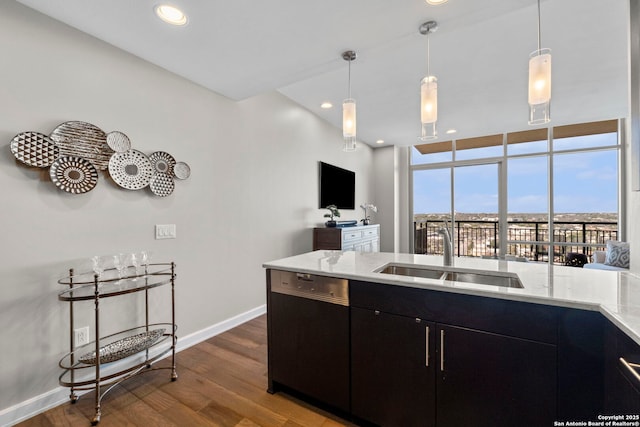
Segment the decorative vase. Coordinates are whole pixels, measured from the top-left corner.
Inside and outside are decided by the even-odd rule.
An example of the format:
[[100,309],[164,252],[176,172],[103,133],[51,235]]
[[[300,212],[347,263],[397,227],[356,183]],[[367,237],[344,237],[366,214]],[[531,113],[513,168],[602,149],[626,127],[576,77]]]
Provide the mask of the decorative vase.
[[336,227],[337,224],[335,220],[330,220],[326,222],[325,221],[325,226],[328,227]]

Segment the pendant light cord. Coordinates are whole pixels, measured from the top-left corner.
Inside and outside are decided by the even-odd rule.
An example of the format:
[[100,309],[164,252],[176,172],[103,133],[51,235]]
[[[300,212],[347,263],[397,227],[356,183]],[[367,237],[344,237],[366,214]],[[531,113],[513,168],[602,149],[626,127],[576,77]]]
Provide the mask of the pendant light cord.
[[538,13],[538,54],[541,48],[541,17],[540,4],[540,0],[537,1]]
[[428,33],[427,36],[427,74],[429,78],[431,76],[430,69],[430,37]]
[[351,59],[349,59],[348,64],[348,98],[351,99]]

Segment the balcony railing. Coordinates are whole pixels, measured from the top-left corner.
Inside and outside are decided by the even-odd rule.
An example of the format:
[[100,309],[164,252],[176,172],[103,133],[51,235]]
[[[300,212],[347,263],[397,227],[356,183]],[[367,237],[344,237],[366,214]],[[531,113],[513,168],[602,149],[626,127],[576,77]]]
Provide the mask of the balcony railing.
[[[535,261],[549,261],[549,248],[550,246],[548,222],[522,221],[508,221],[507,249],[503,252],[499,247],[499,221],[473,220],[466,221],[455,221],[452,242],[455,256],[491,257],[510,256]],[[605,249],[607,240],[617,240],[617,222],[554,222],[554,230],[552,242],[552,263],[565,264],[566,253],[575,252],[585,254],[589,259],[595,250]],[[437,232],[443,225],[441,220],[414,222],[414,252],[418,254],[444,254],[442,236]]]

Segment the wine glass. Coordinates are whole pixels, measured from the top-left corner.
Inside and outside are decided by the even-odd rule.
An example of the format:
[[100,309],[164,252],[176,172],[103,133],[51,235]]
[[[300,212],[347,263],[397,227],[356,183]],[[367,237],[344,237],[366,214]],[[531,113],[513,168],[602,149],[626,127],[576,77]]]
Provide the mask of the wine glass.
[[128,257],[129,261],[129,264],[133,267],[134,271],[134,275],[138,275],[139,273],[139,261],[138,256],[134,253],[130,253]]
[[140,253],[140,263],[141,265],[144,269],[145,273],[146,273],[149,262],[149,258],[150,258],[149,254],[146,250],[142,250]]
[[118,254],[114,255],[113,256],[113,262],[114,266],[117,270],[119,279],[123,279],[126,268],[126,262],[125,255],[121,253]]
[[94,256],[91,258],[92,262],[92,267],[95,274],[100,278],[100,277],[104,271],[105,270],[104,261],[101,256]]

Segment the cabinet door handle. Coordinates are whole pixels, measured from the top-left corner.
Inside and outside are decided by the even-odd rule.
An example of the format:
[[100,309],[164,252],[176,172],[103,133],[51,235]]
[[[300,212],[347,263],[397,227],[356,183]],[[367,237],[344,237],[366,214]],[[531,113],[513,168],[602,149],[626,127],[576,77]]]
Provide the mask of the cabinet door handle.
[[445,331],[441,329],[440,338],[440,368],[443,373],[444,371],[444,350],[445,346],[444,342],[445,336]]
[[428,326],[426,326],[425,329],[426,338],[425,353],[425,366],[428,367],[429,367],[429,338],[430,330]]
[[622,365],[631,373],[638,382],[640,382],[640,374],[633,368],[640,368],[640,364],[631,363],[627,362],[624,358],[620,357],[619,360]]

